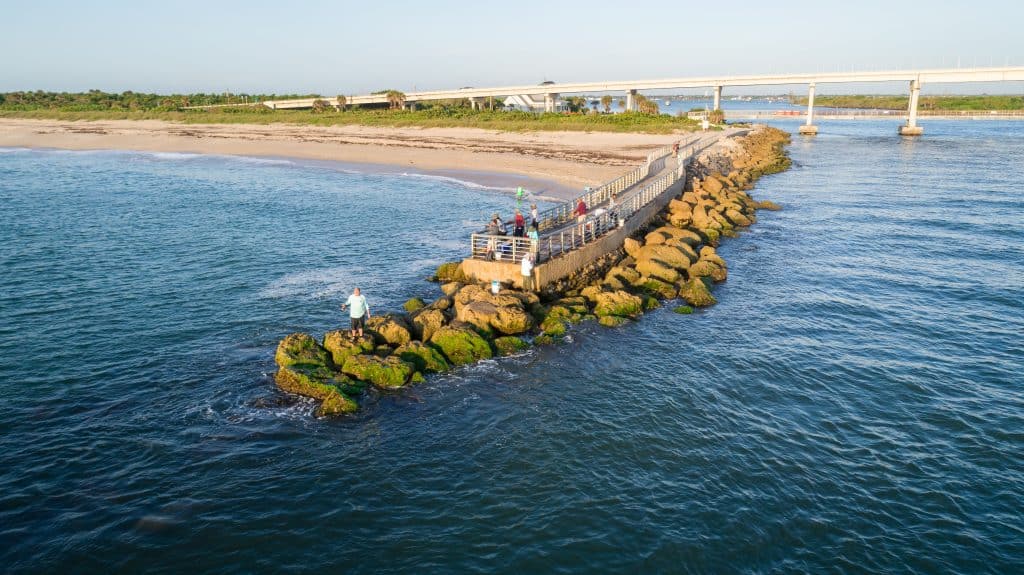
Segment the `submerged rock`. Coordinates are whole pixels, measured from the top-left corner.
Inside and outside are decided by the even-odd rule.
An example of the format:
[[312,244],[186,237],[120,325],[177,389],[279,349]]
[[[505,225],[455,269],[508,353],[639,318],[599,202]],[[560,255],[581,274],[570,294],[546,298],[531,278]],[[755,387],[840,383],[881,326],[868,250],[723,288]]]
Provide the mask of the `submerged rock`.
[[691,314],[695,311],[691,306],[686,305],[682,305],[674,308],[673,307],[673,311],[678,314],[682,314],[686,315]]
[[439,329],[430,339],[430,343],[437,347],[452,365],[464,365],[478,360],[491,358],[493,354],[489,343],[473,330],[446,326]]
[[433,277],[433,281],[446,282],[459,282],[466,283],[468,279],[461,269],[461,262],[447,262],[438,267]]

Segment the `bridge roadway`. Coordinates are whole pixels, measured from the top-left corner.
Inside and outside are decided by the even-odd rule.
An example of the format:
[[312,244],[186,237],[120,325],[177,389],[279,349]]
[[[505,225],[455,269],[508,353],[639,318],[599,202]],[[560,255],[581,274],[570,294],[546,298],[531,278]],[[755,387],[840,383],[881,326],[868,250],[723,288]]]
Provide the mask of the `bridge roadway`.
[[[719,110],[723,87],[757,86],[807,85],[809,92],[807,123],[799,129],[802,134],[814,135],[818,129],[813,123],[813,105],[816,84],[889,82],[896,81],[909,81],[910,99],[906,125],[899,128],[902,135],[920,135],[924,130],[916,124],[920,86],[925,83],[954,83],[1024,81],[1024,67],[989,67],[983,68],[927,69],[913,70],[756,75],[717,76],[648,80],[585,82],[559,84],[553,83],[485,88],[470,87],[454,90],[420,91],[405,93],[403,104],[413,107],[420,102],[460,99],[469,99],[474,108],[481,106],[487,98],[521,95],[540,95],[544,97],[545,111],[553,112],[560,94],[625,92],[627,110],[637,111],[638,101],[636,97],[638,91],[695,88],[714,88],[714,109]],[[299,99],[265,101],[261,104],[274,109],[311,108],[316,100],[323,99],[334,106],[332,98],[305,98]],[[346,105],[387,104],[389,100],[387,94],[346,95]]]

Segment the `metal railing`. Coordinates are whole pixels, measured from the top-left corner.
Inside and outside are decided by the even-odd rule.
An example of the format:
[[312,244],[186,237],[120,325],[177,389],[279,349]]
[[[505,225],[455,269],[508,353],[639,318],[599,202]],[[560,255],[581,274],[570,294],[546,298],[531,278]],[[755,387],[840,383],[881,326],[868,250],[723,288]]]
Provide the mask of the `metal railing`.
[[669,146],[658,149],[648,154],[643,164],[625,174],[557,206],[538,213],[538,230],[543,231],[561,225],[576,218],[574,213],[579,200],[582,199],[587,207],[591,209],[595,206],[605,202],[614,194],[620,193],[646,178],[663,170],[667,157],[671,155],[673,149]]
[[[674,169],[656,178],[642,187],[625,193],[613,209],[596,209],[579,221],[570,212],[559,222],[570,223],[552,231],[551,226],[535,240],[525,237],[479,233],[471,234],[471,253],[473,258],[519,263],[526,253],[533,253],[535,263],[540,263],[587,245],[624,224],[627,220],[678,181],[685,177],[688,165],[697,154],[713,144],[716,140],[712,139],[702,145],[697,144],[700,138],[696,139]],[[608,195],[602,197],[591,192],[595,202],[602,203],[612,194],[612,190],[623,191],[636,184],[640,179],[634,180],[632,174],[655,165],[660,166],[655,173],[663,171],[667,154],[671,154],[671,148],[666,148],[648,156],[648,162],[638,168],[606,185],[615,184],[603,191]],[[631,184],[617,184],[620,180]]]

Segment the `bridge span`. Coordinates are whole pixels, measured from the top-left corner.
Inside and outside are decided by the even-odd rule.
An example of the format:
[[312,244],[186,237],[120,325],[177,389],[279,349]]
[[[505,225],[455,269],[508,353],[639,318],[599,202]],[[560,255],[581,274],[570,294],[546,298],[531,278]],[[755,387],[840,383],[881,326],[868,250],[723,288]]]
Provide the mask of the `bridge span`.
[[[803,85],[808,86],[808,110],[805,123],[800,129],[801,134],[814,135],[819,130],[814,123],[814,97],[817,84],[868,83],[901,81],[908,82],[910,96],[906,124],[898,128],[901,135],[921,135],[924,129],[917,125],[919,92],[924,83],[959,83],[1024,81],[1024,67],[988,67],[983,68],[926,69],[912,70],[757,75],[714,76],[649,80],[581,82],[560,84],[546,82],[540,85],[525,85],[484,88],[469,87],[455,90],[419,91],[404,93],[404,105],[414,108],[419,102],[468,99],[474,108],[483,106],[488,98],[515,96],[543,97],[545,111],[554,112],[560,94],[624,93],[627,110],[636,111],[638,104],[636,96],[639,91],[696,88],[710,88],[714,90],[714,109],[719,111],[723,88],[730,87]],[[265,101],[261,104],[274,109],[293,109],[310,108],[318,98]],[[387,94],[346,95],[346,105],[365,105],[390,103]]]

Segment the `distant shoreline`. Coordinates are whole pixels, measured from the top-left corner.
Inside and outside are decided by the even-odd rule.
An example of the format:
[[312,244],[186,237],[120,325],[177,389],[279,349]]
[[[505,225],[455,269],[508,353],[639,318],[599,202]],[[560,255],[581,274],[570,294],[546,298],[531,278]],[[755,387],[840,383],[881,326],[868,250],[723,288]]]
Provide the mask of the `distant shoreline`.
[[620,174],[623,166],[633,165],[653,149],[671,144],[679,136],[604,132],[541,132],[513,133],[471,128],[393,128],[354,126],[307,126],[282,124],[260,125],[242,124],[228,125],[182,124],[153,120],[116,120],[83,122],[4,118],[0,120],[0,147],[54,148],[76,150],[124,150],[195,153],[265,157],[282,157],[334,161],[377,167],[384,172],[399,170],[453,177],[487,186],[513,188],[522,185],[550,198],[569,199],[585,186],[595,186]]

